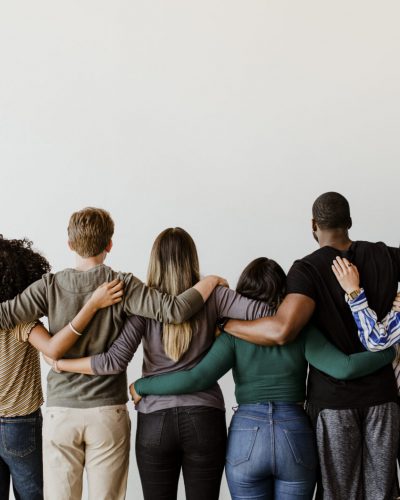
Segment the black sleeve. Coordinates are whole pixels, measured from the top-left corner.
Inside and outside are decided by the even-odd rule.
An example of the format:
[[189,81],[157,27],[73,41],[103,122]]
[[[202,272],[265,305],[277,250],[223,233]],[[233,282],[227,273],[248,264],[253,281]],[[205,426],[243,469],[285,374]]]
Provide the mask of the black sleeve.
[[287,293],[295,293],[305,295],[311,298],[316,302],[317,298],[316,289],[314,281],[306,263],[299,260],[294,262],[294,263],[290,269],[287,278]]
[[398,282],[400,282],[400,248],[392,247],[388,247],[390,254],[392,258],[395,271],[395,275]]

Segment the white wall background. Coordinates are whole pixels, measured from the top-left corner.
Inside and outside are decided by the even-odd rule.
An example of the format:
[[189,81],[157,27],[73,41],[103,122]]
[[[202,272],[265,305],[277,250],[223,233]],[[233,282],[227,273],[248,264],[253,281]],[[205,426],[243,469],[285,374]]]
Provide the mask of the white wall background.
[[[66,228],[70,212],[88,205],[107,207],[116,221],[115,245],[108,262],[117,269],[130,270],[144,280],[152,241],[164,227],[180,225],[189,231],[197,243],[204,273],[218,273],[227,277],[234,286],[241,270],[253,258],[264,255],[276,258],[287,270],[292,261],[316,248],[310,233],[310,208],[315,196],[332,189],[347,195],[352,207],[354,239],[384,240],[392,245],[399,245],[398,189],[399,185],[400,85],[400,3],[396,0],[373,1],[369,0],[291,0],[184,0],[94,0],[59,2],[52,0],[0,0],[0,103],[1,233],[8,237],[29,236],[48,257],[55,271],[74,264],[66,245]],[[128,499],[142,498],[135,461],[132,455]],[[229,375],[222,380],[229,416],[234,403],[232,382]],[[139,375],[141,359],[139,354],[129,370],[131,380]],[[224,484],[220,498],[230,498]],[[133,414],[133,433],[137,420]]]

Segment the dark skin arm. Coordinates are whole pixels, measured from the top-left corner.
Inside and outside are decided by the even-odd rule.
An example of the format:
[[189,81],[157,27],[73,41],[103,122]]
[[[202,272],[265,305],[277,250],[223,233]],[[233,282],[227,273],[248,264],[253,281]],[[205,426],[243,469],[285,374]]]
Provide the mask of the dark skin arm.
[[229,320],[226,324],[224,330],[231,335],[255,344],[266,346],[283,345],[294,340],[303,327],[309,322],[315,309],[315,302],[310,297],[300,294],[291,293],[287,295],[278,309],[275,316],[267,317],[251,321],[235,320]]

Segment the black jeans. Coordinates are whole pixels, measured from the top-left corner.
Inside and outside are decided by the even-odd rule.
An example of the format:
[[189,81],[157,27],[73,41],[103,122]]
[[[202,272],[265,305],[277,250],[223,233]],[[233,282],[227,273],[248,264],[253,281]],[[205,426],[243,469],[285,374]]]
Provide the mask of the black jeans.
[[177,498],[179,476],[182,468],[187,500],[217,500],[219,496],[220,484],[225,462],[226,440],[226,431],[225,412],[212,407],[196,406],[178,407],[154,412],[147,414],[138,412],[138,420],[136,440],[136,456],[145,500],[173,500]]

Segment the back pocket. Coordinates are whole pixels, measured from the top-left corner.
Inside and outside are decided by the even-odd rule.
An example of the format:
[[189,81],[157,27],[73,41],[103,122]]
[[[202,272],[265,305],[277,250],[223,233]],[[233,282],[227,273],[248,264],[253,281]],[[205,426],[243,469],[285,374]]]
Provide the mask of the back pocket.
[[245,428],[237,427],[230,427],[228,435],[228,444],[227,448],[226,461],[230,464],[234,466],[238,465],[249,460],[253,449],[259,427],[256,426]]
[[34,418],[22,419],[18,418],[14,422],[10,422],[11,418],[7,422],[3,422],[1,426],[1,436],[6,453],[13,456],[20,457],[24,457],[35,451],[38,442],[41,442],[41,422]]
[[317,466],[317,454],[315,440],[313,431],[301,430],[297,431],[284,429],[283,431],[293,455],[295,462],[311,470]]
[[154,447],[159,446],[161,442],[162,432],[166,415],[165,412],[156,411],[156,412],[146,414],[138,412],[137,440],[141,445],[148,447]]

